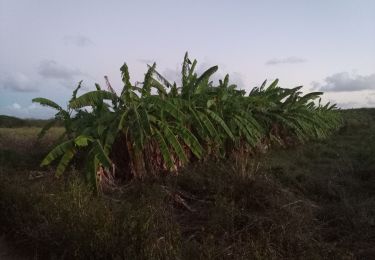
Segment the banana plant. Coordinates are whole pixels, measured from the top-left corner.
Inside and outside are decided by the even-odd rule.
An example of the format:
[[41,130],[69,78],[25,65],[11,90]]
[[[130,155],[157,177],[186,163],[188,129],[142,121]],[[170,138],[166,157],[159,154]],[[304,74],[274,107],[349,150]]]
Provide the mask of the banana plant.
[[[64,109],[59,105],[50,99],[39,97],[32,99],[32,102],[37,103],[43,106],[51,108],[57,111],[53,119],[42,128],[38,136],[39,141],[48,131],[51,128],[60,122],[64,124],[65,131],[59,139],[62,140],[66,136],[69,138],[71,138],[74,132],[73,125],[73,120],[71,117],[73,110],[72,108],[68,106],[67,109]],[[75,100],[77,96],[78,90],[82,87],[82,82],[81,80],[76,88],[73,92],[72,97],[69,102],[71,102]]]
[[70,139],[60,144],[48,153],[41,163],[41,166],[45,166],[50,164],[54,161],[60,158],[57,166],[55,176],[60,177],[66,169],[70,162],[77,153],[79,149],[87,148],[88,154],[86,164],[89,170],[85,172],[87,181],[91,183],[94,187],[98,187],[97,180],[97,172],[99,167],[104,167],[108,169],[112,168],[112,163],[100,142],[100,141],[89,136],[80,135],[75,138]]
[[[281,88],[277,79],[267,86],[267,81],[252,89],[249,94],[230,83],[228,74],[216,85],[210,80],[213,74],[218,70],[217,66],[210,67],[200,75],[196,72],[197,60],[191,61],[187,52],[183,58],[181,83],[169,82],[156,68],[156,64],[149,65],[142,82],[132,84],[126,62],[120,69],[123,87],[119,95],[115,92],[106,79],[108,90],[104,90],[96,83],[96,90],[76,96],[81,84],[75,89],[66,111],[49,99],[37,98],[32,101],[58,110],[55,119],[63,121],[68,138],[49,153],[41,164],[46,165],[60,158],[55,174],[61,175],[78,151],[82,150],[86,155],[86,179],[97,187],[97,171],[112,171],[118,164],[126,169],[120,169],[135,178],[143,179],[150,175],[157,175],[163,172],[175,172],[181,167],[194,160],[202,160],[212,157],[228,157],[237,150],[243,148],[247,151],[255,151],[260,144],[275,142],[284,143],[291,138],[299,142],[304,142],[308,140],[326,138],[342,125],[341,119],[336,107],[330,104],[321,104],[320,100],[321,92],[314,92],[302,95],[301,87],[289,88]],[[49,125],[40,132],[45,133]]]

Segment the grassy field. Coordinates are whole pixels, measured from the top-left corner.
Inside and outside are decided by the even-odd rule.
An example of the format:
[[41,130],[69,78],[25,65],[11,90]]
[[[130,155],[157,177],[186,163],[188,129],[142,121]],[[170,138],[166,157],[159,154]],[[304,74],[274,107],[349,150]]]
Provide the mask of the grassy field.
[[63,128],[52,128],[42,140],[38,141],[36,140],[41,128],[32,126],[33,127],[9,128],[0,128],[0,163],[2,167],[6,166],[7,167],[22,169],[23,170],[38,169],[40,162],[59,136],[63,133]]
[[51,258],[62,259],[267,259],[375,259],[375,109],[359,109],[343,111],[345,126],[328,140],[301,145],[286,149],[276,147],[266,154],[240,161],[220,161],[195,164],[188,167],[178,176],[170,176],[143,182],[134,181],[104,196],[96,196],[79,178],[79,162],[63,177],[56,179],[53,175],[53,168],[39,168],[40,160],[53,145],[62,129],[56,127],[40,143],[36,142],[38,128],[0,128],[0,230],[6,237],[22,254],[39,259]]

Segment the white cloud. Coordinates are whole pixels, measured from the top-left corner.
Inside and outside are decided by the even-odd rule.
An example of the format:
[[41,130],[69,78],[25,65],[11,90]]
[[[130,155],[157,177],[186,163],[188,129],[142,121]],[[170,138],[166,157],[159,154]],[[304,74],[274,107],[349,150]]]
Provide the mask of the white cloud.
[[0,88],[7,89],[17,92],[34,92],[38,90],[35,83],[26,75],[22,73],[8,73],[10,74],[6,74],[0,75]]
[[[167,69],[163,71],[162,75],[171,83],[175,82],[178,84],[176,85],[181,85],[181,73],[179,69],[175,69],[175,70],[167,68]],[[229,75],[229,83],[232,84],[236,84],[239,88],[243,88],[246,86],[245,85],[242,74],[238,72],[231,72],[233,73],[228,73]],[[214,82],[214,84],[218,84],[219,79],[224,79],[224,78],[226,74],[222,73],[219,69],[219,71],[212,75],[210,79],[210,80]],[[197,70],[198,77],[199,76],[205,71],[203,70]],[[210,67],[206,67],[207,70]]]
[[[245,87],[244,78],[243,74],[239,72],[227,72],[221,69],[221,66],[219,66],[218,71],[213,74],[210,79],[210,80],[214,82],[214,84],[218,84],[219,79],[224,79],[225,75],[228,73],[229,75],[229,83],[232,84],[236,84],[239,88],[243,88]],[[182,70],[181,66],[176,66],[175,69],[168,68],[164,70],[161,74],[171,83],[175,82],[178,84],[176,85],[181,85],[181,70]],[[208,69],[216,65],[213,63],[203,62],[199,64],[198,65],[195,71],[197,73],[198,77]]]
[[38,71],[41,76],[45,78],[47,78],[69,80],[73,79],[76,76],[82,75],[84,74],[80,71],[81,70],[68,68],[60,64],[53,60],[45,60],[40,63]]
[[306,59],[300,57],[290,56],[291,57],[281,58],[274,58],[269,60],[264,64],[269,65],[273,65],[286,64],[290,64],[303,63],[307,61]]
[[366,97],[367,105],[373,107],[375,106],[375,93],[371,93],[370,95]]
[[179,85],[181,84],[181,69],[177,67],[174,69],[172,69],[168,68],[163,71],[163,73],[160,73],[171,83],[176,82],[178,86]]
[[351,75],[347,72],[343,72],[339,73],[336,73],[332,75],[325,78],[323,84],[315,81],[311,83],[314,89],[318,89],[322,91],[331,92],[347,92],[367,90],[375,89],[375,73],[368,75],[364,76],[360,75]]
[[10,106],[14,109],[19,110],[21,109],[21,105],[17,104],[19,103],[14,103]]
[[78,47],[84,47],[88,46],[93,45],[93,43],[91,39],[85,36],[81,35],[68,35],[63,38],[64,43],[68,45],[74,45]]
[[141,59],[137,59],[137,61],[143,64],[145,64],[152,65],[155,61],[156,63],[156,60],[146,59],[139,58]]
[[244,76],[240,73],[238,72],[234,72],[229,74],[230,83],[236,84],[239,88],[245,88]]
[[0,114],[2,114],[19,117],[20,118],[50,118],[54,116],[55,112],[54,110],[45,108],[37,105],[33,103],[28,105],[22,105],[17,102],[15,102],[10,105],[2,107],[0,107]]
[[358,102],[352,101],[354,102],[348,101],[350,102],[330,102],[332,103],[336,103],[337,107],[344,109],[349,109],[354,108],[363,107],[363,104]]

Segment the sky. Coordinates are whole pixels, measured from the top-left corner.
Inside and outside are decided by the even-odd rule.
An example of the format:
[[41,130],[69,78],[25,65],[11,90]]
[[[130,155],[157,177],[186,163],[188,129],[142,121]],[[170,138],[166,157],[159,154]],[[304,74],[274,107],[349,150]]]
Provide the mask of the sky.
[[156,62],[158,71],[172,81],[180,82],[179,75],[184,54],[187,50],[190,57],[198,60],[198,73],[214,65],[219,65],[219,70],[213,79],[223,78],[227,72],[232,82],[247,91],[267,80],[280,79],[280,87],[304,86],[303,91],[325,91],[323,101],[337,103],[341,108],[375,107],[375,0],[316,0],[212,1],[182,1],[176,0],[142,1],[50,0],[0,0],[0,113],[25,118],[48,118],[54,115],[54,111],[32,103],[33,97],[47,97],[65,107],[76,85],[83,79],[84,91],[93,90],[95,82],[105,86],[104,75],[108,76],[112,86],[119,92],[122,87],[119,69],[124,62],[128,63],[132,82],[142,81],[149,63]]

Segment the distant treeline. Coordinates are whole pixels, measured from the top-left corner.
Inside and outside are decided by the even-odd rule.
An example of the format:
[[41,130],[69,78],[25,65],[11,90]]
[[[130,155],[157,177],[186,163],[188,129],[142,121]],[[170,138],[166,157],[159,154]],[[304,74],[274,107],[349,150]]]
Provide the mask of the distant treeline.
[[22,119],[15,117],[4,115],[0,115],[0,127],[10,128],[23,127],[42,127],[46,124],[52,120],[50,119],[45,119],[47,120],[39,119]]

